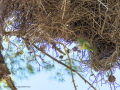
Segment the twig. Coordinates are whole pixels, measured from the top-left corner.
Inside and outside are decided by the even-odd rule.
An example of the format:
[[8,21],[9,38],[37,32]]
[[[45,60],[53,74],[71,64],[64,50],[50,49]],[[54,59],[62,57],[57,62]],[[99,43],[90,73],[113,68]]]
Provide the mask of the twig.
[[56,59],[50,55],[45,52],[41,51],[40,48],[39,48],[34,44],[32,44],[35,48],[43,53],[55,61],[62,65],[66,67],[70,70],[71,70],[77,74],[83,79],[85,83],[87,83],[95,90],[97,89],[85,79],[75,70],[71,68],[62,62]]
[[105,25],[105,23],[107,19],[107,9],[105,13],[105,18],[101,29],[101,33],[100,34],[102,35]]
[[[71,67],[72,69],[71,60],[68,53],[67,52],[65,48],[65,44],[64,47],[65,53],[66,53],[69,60],[70,69]],[[76,86],[74,81],[76,81],[74,79],[72,70],[70,70],[71,72],[72,80],[75,90],[77,90]]]
[[104,6],[104,8],[105,6],[108,12],[108,7],[103,3],[99,0],[97,1]]
[[66,4],[66,0],[64,0],[64,8],[63,12],[62,19],[63,20],[65,12]]

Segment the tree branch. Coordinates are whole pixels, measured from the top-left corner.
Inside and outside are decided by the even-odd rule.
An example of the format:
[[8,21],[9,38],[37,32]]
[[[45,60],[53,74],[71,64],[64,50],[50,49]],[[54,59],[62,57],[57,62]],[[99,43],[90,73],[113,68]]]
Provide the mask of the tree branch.
[[[68,53],[67,52],[65,48],[65,45],[63,45],[65,52],[67,55],[69,62],[70,68],[72,68],[71,61],[71,60]],[[72,80],[75,90],[77,90],[75,83],[75,80],[74,79],[72,70],[70,70],[71,72]]]
[[4,78],[8,85],[12,90],[17,90],[12,80],[11,81],[11,77],[9,76],[4,75]]
[[50,55],[45,52],[41,51],[40,47],[39,49],[35,44],[32,44],[35,48],[43,53],[55,61],[62,65],[66,67],[70,70],[71,70],[80,76],[85,82],[86,83],[87,83],[95,90],[97,89],[85,79],[75,70],[71,68],[62,62],[56,59]]

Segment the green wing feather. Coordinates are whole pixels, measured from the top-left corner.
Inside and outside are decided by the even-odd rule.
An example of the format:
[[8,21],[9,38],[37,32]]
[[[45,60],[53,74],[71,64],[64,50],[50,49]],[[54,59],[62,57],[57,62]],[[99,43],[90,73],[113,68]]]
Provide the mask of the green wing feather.
[[88,42],[83,39],[79,39],[76,41],[78,41],[80,46],[84,46],[82,45],[85,44],[89,45],[89,42]]
[[79,39],[77,40],[79,44],[78,45],[78,46],[81,50],[86,49],[89,51],[92,51],[96,49],[90,47],[89,42],[88,42],[83,39]]
[[83,42],[86,40],[83,39],[79,39],[77,40],[80,46],[83,46]]

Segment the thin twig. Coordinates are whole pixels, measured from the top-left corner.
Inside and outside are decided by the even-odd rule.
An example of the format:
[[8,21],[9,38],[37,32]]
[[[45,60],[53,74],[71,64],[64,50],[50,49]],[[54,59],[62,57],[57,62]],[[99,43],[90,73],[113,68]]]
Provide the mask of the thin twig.
[[108,7],[103,3],[99,0],[97,1],[104,6],[104,8],[105,6],[108,12]]
[[105,25],[107,18],[107,9],[105,13],[105,18],[101,29],[101,33],[100,34],[102,35]]
[[63,12],[62,19],[63,20],[65,12],[66,4],[66,0],[64,0],[64,8]]
[[75,70],[71,68],[62,62],[56,59],[47,53],[40,50],[40,48],[39,48],[34,44],[32,44],[35,48],[43,53],[55,61],[62,65],[66,67],[70,70],[71,70],[77,74],[83,79],[85,83],[87,83],[95,90],[97,89],[84,78],[81,76],[83,75],[81,75]]
[[[64,47],[65,53],[66,53],[69,60],[70,69],[71,67],[72,69],[71,60],[68,53],[67,52],[65,48],[65,44]],[[74,79],[72,70],[70,70],[71,72],[72,80],[75,90],[77,90],[75,83],[75,80]]]

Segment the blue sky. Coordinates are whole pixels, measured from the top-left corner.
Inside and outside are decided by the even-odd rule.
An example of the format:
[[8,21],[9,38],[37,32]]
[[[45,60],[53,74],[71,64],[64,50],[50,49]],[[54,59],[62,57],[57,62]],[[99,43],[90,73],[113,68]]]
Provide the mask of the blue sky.
[[[17,83],[18,86],[21,86],[21,88],[18,88],[18,90],[75,90],[74,87],[73,83],[72,82],[72,77],[69,75],[65,73],[64,76],[63,74],[65,80],[64,82],[60,82],[57,80],[53,78],[49,78],[52,76],[54,77],[55,74],[54,73],[58,70],[60,69],[58,68],[62,68],[65,66],[58,65],[56,62],[55,65],[58,66],[54,69],[56,70],[52,70],[49,72],[48,70],[48,72],[43,69],[43,71],[41,68],[41,70],[38,74],[30,76],[29,76],[27,80],[21,80],[23,81],[18,80]],[[87,90],[90,86],[86,83],[85,85],[85,82],[77,75],[75,75],[74,80],[75,78],[75,83],[78,87],[77,86],[77,90]],[[110,90],[110,85],[108,84],[102,84],[102,85],[101,87],[101,82],[97,83],[99,84],[100,90]],[[120,79],[118,72],[119,74],[120,72],[120,71],[117,69],[115,73],[112,75],[116,76],[116,81],[119,85]],[[81,73],[81,76],[82,74],[85,78],[86,79],[92,83],[89,79],[89,77],[90,73],[88,72],[84,72],[86,73]],[[94,86],[95,88],[96,86],[97,90],[99,90],[98,85],[97,87],[95,83]],[[26,88],[22,88],[22,85],[23,86],[30,86],[29,88],[25,87]],[[95,72],[94,72],[95,75],[99,74]],[[71,48],[73,46],[75,45],[73,45],[68,48]],[[92,81],[93,80],[95,79],[91,77]],[[101,77],[99,77],[98,79],[99,81]],[[91,87],[89,90],[93,90]],[[116,90],[120,90],[118,87]],[[48,59],[46,56],[46,60]],[[73,54],[72,52],[71,54]]]
[[[57,72],[57,70],[58,70],[64,67],[65,66],[58,65],[58,64],[54,62],[56,67],[54,71],[52,68],[52,70],[47,72],[44,68],[40,70],[41,71],[34,75],[28,75],[28,79],[23,79],[21,80],[18,78],[13,77],[13,78],[16,83],[16,87],[18,87],[18,90],[75,90],[74,87],[74,85],[73,85],[71,76],[65,73],[63,76],[65,80],[64,82],[61,82],[56,79],[53,78],[55,76],[55,72]],[[75,78],[75,83],[78,87],[77,86],[77,90],[86,90],[90,87],[89,86],[86,82],[86,85],[85,82],[77,75],[75,75],[74,80]],[[111,86],[108,84],[102,84],[102,85],[101,87],[101,82],[98,83],[100,88],[100,90],[111,90],[110,89],[109,87]],[[118,83],[120,82],[120,78],[118,73],[120,73],[119,69],[118,71],[117,69],[116,73],[113,74],[116,76],[116,82]],[[90,81],[89,78],[90,73],[89,72],[85,72],[86,73],[81,73],[85,78],[86,79],[89,81]],[[70,49],[75,46],[75,44],[70,46],[68,44],[69,49]],[[49,53],[50,54],[51,54],[52,56],[53,52],[51,49]],[[47,57],[45,57],[45,60],[51,60]],[[97,89],[98,90],[99,90],[99,89],[96,85],[95,83],[94,85]],[[73,57],[72,54],[73,56],[73,52],[72,51],[70,56],[72,57]],[[89,90],[93,90],[91,87]],[[119,90],[119,88],[115,89],[118,90]],[[94,72],[96,75],[98,74]],[[63,48],[62,51],[64,51]],[[86,77],[85,77],[86,75],[88,76]],[[49,78],[51,77],[52,75],[52,78]],[[65,56],[64,59],[66,58]],[[88,73],[88,75],[86,74]],[[92,80],[94,80],[93,78]],[[90,83],[92,83],[91,81]]]
[[[43,71],[41,72],[40,73],[35,75],[29,76],[29,79],[27,80],[22,80],[24,81],[17,80],[17,85],[20,86],[21,86],[21,88],[18,88],[18,90],[75,90],[73,84],[74,83],[71,83],[72,80],[70,76],[66,75],[65,76],[65,81],[63,82],[59,82],[56,80],[48,78],[50,77],[50,73],[47,73]],[[80,77],[76,75],[74,78],[75,78],[75,82],[77,86],[78,84],[77,90],[86,90],[90,87],[88,86],[90,85],[86,84],[85,83]],[[104,85],[101,86],[99,82],[100,90],[106,90],[104,89],[109,90],[110,90],[109,85],[102,84]],[[25,87],[27,88],[22,88],[22,85],[23,86],[30,86],[29,88]],[[117,77],[118,80],[116,81],[119,82],[120,78],[119,79],[119,74]],[[93,90],[91,87],[89,90]],[[118,87],[116,90],[120,90]],[[118,73],[120,72],[119,70]],[[98,88],[97,90],[99,90]]]

